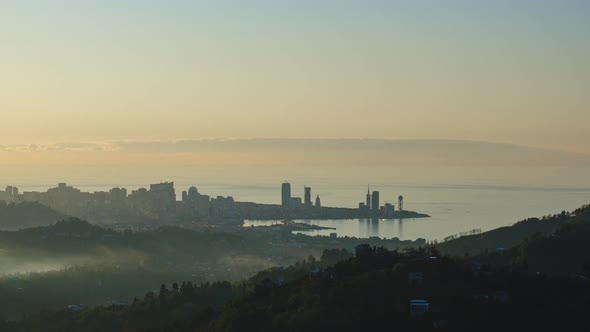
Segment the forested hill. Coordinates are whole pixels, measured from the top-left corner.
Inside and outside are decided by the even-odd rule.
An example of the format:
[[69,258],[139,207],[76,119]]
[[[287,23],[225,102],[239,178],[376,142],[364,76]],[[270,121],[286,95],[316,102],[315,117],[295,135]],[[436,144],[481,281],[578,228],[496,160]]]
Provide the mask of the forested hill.
[[590,205],[586,205],[572,212],[568,212],[564,211],[558,214],[547,216],[540,218],[531,218],[518,222],[512,226],[507,227],[503,227],[479,234],[467,236],[463,236],[456,239],[437,244],[437,248],[444,254],[455,256],[470,255],[477,255],[499,249],[510,249],[519,245],[525,240],[534,237],[549,236],[556,233],[559,229],[566,225],[574,223],[590,223]]
[[46,206],[37,203],[27,202],[15,204],[7,204],[3,202],[0,202],[0,230],[14,230],[39,226],[51,225],[60,220],[66,218],[66,216]]
[[[212,331],[361,331],[365,330],[434,331],[486,331],[513,330],[558,331],[585,323],[585,318],[590,312],[590,288],[587,280],[573,278],[551,277],[527,272],[524,264],[492,268],[480,273],[471,269],[471,259],[440,257],[434,246],[419,250],[389,251],[383,248],[369,248],[348,260],[343,252],[330,253],[345,259],[331,267],[325,267],[323,259],[316,261],[311,259],[286,269],[279,268],[264,272],[242,284],[219,283],[192,287],[187,284],[167,286],[163,285],[158,293],[148,292],[143,299],[122,307],[117,305],[73,312],[69,310],[29,318],[20,322],[0,324],[3,331],[27,331],[48,332],[52,331],[183,332]],[[429,311],[422,315],[413,315],[409,302],[416,299],[430,302]],[[225,306],[221,305],[222,300],[230,302]]]
[[[371,245],[359,246],[355,257],[343,250],[326,250],[319,261],[311,257],[288,268],[274,268],[263,271],[246,282],[203,284],[197,286],[187,283],[162,285],[159,291],[148,291],[144,296],[128,303],[77,310],[63,309],[58,312],[29,316],[22,321],[0,323],[0,331],[26,331],[49,332],[57,331],[170,332],[223,331],[337,331],[383,330],[420,331],[438,330],[461,331],[535,330],[542,331],[560,331],[585,323],[590,307],[590,205],[576,210],[538,219],[528,219],[511,227],[420,249],[405,248],[394,251]],[[47,236],[47,232],[63,238],[66,229],[72,229],[68,236],[82,239],[105,238],[117,243],[117,236],[128,237],[133,234],[115,234],[72,219],[54,226],[24,231]],[[479,241],[481,236],[489,240],[488,247],[482,246],[482,250],[508,244],[494,244],[494,237],[501,236],[499,232],[507,232],[510,241],[524,240],[507,250],[494,250],[478,255],[454,257],[442,255],[437,248],[460,241],[465,245]],[[427,300],[431,309],[422,316],[413,318],[409,304],[410,300]],[[168,229],[162,232],[176,234],[173,239],[167,237],[165,243],[176,243],[179,230]],[[199,242],[192,236],[187,236],[190,243]],[[227,243],[236,243],[236,238]],[[208,234],[200,240],[214,235]]]

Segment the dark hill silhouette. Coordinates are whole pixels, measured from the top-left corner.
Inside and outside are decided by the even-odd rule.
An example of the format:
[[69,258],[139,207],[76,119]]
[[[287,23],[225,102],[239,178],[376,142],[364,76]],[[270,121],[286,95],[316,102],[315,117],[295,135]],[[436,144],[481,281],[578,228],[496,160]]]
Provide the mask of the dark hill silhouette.
[[25,203],[11,204],[0,203],[0,229],[5,230],[14,230],[40,226],[51,225],[60,220],[66,218],[66,216],[44,205],[30,202],[23,202]]
[[[570,213],[566,212],[540,219],[528,219],[508,228],[486,233],[490,246],[499,234],[508,234],[511,242],[524,235],[525,240],[508,250],[500,252],[494,251],[470,257],[441,256],[440,245],[417,249],[407,248],[398,252],[368,245],[357,247],[357,256],[352,258],[346,251],[325,251],[320,261],[312,257],[287,268],[275,268],[261,272],[247,281],[231,285],[225,282],[193,288],[172,286],[172,291],[162,285],[159,294],[151,292],[128,306],[110,306],[84,310],[80,313],[65,311],[32,316],[20,322],[0,324],[1,331],[68,331],[72,330],[95,331],[191,332],[198,331],[339,331],[384,330],[421,331],[436,330],[469,331],[530,330],[551,331],[567,329],[583,323],[590,312],[589,300],[590,246],[590,206],[585,206]],[[412,316],[409,301],[415,299],[428,300],[431,309],[421,317]],[[477,236],[461,240],[462,245],[479,241]],[[483,262],[486,266],[474,270],[475,265]],[[76,228],[85,226],[74,221]],[[189,296],[200,292],[205,292],[196,297]]]
[[[488,269],[485,274],[474,274],[466,259],[441,257],[434,247],[400,252],[368,247],[365,251],[332,267],[322,268],[322,262],[310,259],[286,269],[273,269],[251,279],[248,283],[231,285],[225,282],[188,289],[186,285],[172,287],[172,291],[163,284],[159,293],[148,292],[143,299],[124,307],[110,306],[84,310],[80,313],[64,311],[31,317],[19,323],[0,324],[3,331],[104,331],[183,332],[206,331],[338,331],[387,330],[416,331],[444,330],[461,331],[535,330],[550,331],[573,327],[583,323],[590,309],[587,304],[590,293],[587,281],[571,278],[558,278],[524,272],[517,266]],[[408,302],[414,299],[428,300],[431,309],[423,315],[413,316]],[[418,272],[421,277],[415,281],[410,276]],[[230,302],[222,309],[220,298]]]
[[565,225],[573,223],[590,222],[590,217],[588,211],[590,211],[590,206],[585,206],[570,213],[564,211],[558,214],[547,216],[540,218],[531,218],[518,222],[512,226],[507,227],[503,227],[479,234],[475,235],[465,236],[449,241],[437,244],[438,249],[445,254],[456,256],[468,254],[471,255],[478,255],[487,251],[494,251],[499,248],[509,249],[519,245],[525,240],[533,236],[550,236],[556,232]]

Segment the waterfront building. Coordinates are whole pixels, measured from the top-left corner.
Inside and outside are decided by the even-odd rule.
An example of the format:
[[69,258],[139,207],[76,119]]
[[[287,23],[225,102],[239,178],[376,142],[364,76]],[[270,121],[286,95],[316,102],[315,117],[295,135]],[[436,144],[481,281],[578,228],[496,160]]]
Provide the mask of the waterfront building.
[[315,201],[315,206],[316,208],[320,208],[321,206],[321,202],[320,197],[318,194]]
[[380,212],[379,192],[380,191],[373,191],[371,198],[371,207],[372,211],[377,213]]
[[210,202],[209,215],[217,217],[235,217],[235,202],[234,198],[231,196],[226,197],[220,196],[215,197],[217,198],[212,198]]
[[291,187],[290,183],[286,182],[282,184],[281,196],[282,200],[281,199],[282,206],[283,206],[287,207],[291,205]]
[[290,207],[295,208],[300,207],[303,203],[301,197],[291,197],[290,200]]
[[390,203],[386,203],[384,207],[384,212],[383,217],[388,219],[393,217],[395,209],[395,207],[394,205]]
[[367,191],[365,207],[367,211],[370,211],[371,207],[371,201],[370,186],[368,186],[368,190]]
[[311,193],[311,187],[304,187],[304,199],[305,205],[306,207],[310,207],[312,206]]

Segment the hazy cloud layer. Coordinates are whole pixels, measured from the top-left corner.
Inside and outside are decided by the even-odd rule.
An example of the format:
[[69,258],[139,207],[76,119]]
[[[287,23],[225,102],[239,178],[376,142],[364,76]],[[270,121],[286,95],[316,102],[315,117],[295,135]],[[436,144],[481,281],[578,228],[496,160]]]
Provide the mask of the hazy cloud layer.
[[4,146],[0,146],[0,151],[17,152],[108,152],[116,150],[116,144],[108,143],[77,142],[59,142],[61,143],[45,144],[28,144]]
[[39,155],[38,161],[43,162],[43,156],[49,158],[63,155],[84,157],[89,161],[96,160],[129,163],[145,161],[168,163],[176,162],[189,164],[193,162],[214,164],[218,163],[229,164],[253,163],[268,164],[278,163],[285,164],[329,165],[334,163],[356,165],[362,164],[383,165],[423,165],[427,166],[440,165],[478,165],[487,166],[502,165],[515,166],[520,165],[547,166],[590,165],[589,155],[504,144],[470,141],[448,140],[391,140],[369,139],[280,139],[260,138],[258,139],[220,139],[198,140],[160,141],[71,142],[66,142],[47,145],[26,145],[4,146],[3,152],[24,153]]

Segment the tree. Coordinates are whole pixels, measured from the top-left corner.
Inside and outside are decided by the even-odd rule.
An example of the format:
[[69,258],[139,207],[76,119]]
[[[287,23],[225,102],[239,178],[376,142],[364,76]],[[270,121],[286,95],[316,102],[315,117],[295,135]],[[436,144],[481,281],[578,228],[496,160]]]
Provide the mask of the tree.
[[146,293],[144,297],[144,301],[149,302],[154,300],[155,299],[155,295],[154,292],[150,291]]
[[344,261],[350,259],[354,257],[354,255],[345,249],[325,249],[322,254],[320,259],[322,266],[333,266],[339,262]]
[[168,291],[165,284],[162,284],[160,288],[159,297],[158,296],[160,304],[160,305],[164,305],[166,301],[166,296],[168,292]]

